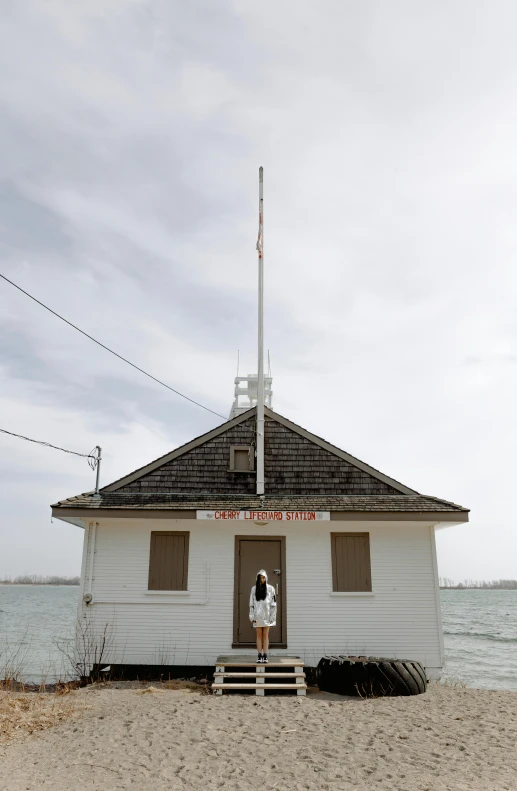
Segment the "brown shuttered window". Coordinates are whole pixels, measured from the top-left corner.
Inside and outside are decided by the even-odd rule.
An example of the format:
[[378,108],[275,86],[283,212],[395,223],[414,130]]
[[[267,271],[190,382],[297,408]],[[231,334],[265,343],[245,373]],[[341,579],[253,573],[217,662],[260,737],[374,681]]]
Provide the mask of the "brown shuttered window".
[[189,532],[153,531],[151,535],[149,573],[148,590],[187,590],[188,574]]
[[370,559],[369,533],[331,533],[331,545],[333,588],[333,592],[365,592],[372,591]]
[[236,472],[249,472],[254,470],[254,457],[253,448],[250,446],[231,446],[230,450],[229,471]]

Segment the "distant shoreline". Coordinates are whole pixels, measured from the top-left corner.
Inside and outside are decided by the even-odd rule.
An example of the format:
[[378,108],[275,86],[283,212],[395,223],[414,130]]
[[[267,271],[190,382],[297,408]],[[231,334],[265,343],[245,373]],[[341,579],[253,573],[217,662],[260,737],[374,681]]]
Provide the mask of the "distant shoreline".
[[460,590],[467,589],[496,590],[517,590],[517,579],[503,578],[488,580],[483,580],[465,579],[457,583],[451,578],[439,576],[439,589],[456,589]]
[[11,587],[33,587],[37,586],[44,587],[79,587],[80,583],[24,583],[4,582],[0,582],[0,586]]
[[439,590],[457,590],[464,591],[469,590],[492,591],[499,591],[503,590],[508,591],[517,590],[517,588],[513,587],[493,587],[485,586],[487,587],[477,586],[439,586]]

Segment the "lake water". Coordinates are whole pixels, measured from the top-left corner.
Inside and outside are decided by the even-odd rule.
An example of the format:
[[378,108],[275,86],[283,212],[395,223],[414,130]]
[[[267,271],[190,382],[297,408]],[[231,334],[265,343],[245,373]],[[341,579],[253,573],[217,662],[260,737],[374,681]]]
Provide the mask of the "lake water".
[[517,590],[441,590],[441,597],[446,661],[445,676],[462,680],[472,687],[481,688],[517,690]]
[[[471,590],[442,590],[441,597],[446,659],[445,677],[466,682],[469,686],[481,688],[517,690],[517,591]],[[56,642],[63,648],[70,646],[75,622],[79,588],[74,586],[0,586],[0,673],[8,662],[21,670],[26,681],[39,681],[43,676],[50,682],[64,676],[70,667],[62,651],[57,648]]]
[[19,673],[25,681],[38,682],[45,678],[49,683],[70,676],[71,667],[64,653],[73,643],[72,637],[76,620],[79,586],[0,585],[0,677],[4,674],[6,666]]

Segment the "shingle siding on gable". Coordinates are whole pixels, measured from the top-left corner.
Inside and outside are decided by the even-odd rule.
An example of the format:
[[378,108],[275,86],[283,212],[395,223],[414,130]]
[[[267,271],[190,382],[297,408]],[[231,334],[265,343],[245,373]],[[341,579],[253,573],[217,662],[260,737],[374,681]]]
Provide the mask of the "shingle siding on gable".
[[229,472],[230,446],[236,445],[241,446],[255,444],[255,418],[251,418],[162,466],[118,490],[122,492],[179,492],[183,493],[212,492],[235,494],[253,494],[256,490],[256,478],[254,473]]
[[310,495],[336,494],[365,495],[400,494],[400,491],[366,473],[276,421],[267,420],[265,431],[265,486],[267,494],[279,494],[284,493]]
[[[265,482],[267,495],[282,494],[323,495],[328,494],[371,495],[400,494],[398,490],[366,473],[316,444],[272,419],[267,419],[265,425]],[[229,472],[230,445],[255,445],[255,417],[247,420],[118,490],[122,492],[204,492],[234,494],[253,494],[256,489],[255,473]]]

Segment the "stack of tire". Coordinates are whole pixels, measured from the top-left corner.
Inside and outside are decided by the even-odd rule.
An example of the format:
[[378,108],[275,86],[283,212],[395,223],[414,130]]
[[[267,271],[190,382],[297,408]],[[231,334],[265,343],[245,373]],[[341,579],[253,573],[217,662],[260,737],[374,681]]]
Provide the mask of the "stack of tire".
[[366,698],[389,696],[406,696],[420,694],[426,692],[427,682],[425,671],[421,664],[417,661],[369,657],[343,656],[325,656],[320,661],[317,668],[317,679],[320,690],[349,696],[358,696]]

